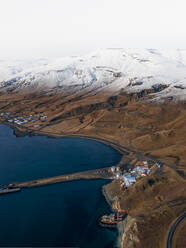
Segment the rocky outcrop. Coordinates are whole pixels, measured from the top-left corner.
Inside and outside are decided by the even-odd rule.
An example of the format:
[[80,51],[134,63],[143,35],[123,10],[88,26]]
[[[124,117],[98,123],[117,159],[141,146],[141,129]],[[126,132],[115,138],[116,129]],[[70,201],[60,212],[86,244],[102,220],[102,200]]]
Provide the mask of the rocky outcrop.
[[119,233],[120,233],[119,238],[119,243],[121,246],[121,248],[142,248],[140,244],[140,241],[138,235],[138,228],[136,219],[129,216],[127,216],[123,222],[118,225]]

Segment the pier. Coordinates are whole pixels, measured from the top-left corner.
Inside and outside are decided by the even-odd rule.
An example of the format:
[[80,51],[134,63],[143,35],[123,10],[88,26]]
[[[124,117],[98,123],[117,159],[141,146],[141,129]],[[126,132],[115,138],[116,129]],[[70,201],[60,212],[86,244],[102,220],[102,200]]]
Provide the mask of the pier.
[[45,178],[41,178],[39,179],[22,182],[16,182],[10,183],[5,187],[13,189],[16,188],[22,189],[20,188],[27,188],[43,186],[53,184],[59,183],[73,181],[78,180],[82,180],[89,179],[87,180],[94,179],[109,179],[113,176],[112,175],[109,171],[109,166],[108,168],[104,168],[92,170],[85,171],[69,174],[65,174],[57,176]]

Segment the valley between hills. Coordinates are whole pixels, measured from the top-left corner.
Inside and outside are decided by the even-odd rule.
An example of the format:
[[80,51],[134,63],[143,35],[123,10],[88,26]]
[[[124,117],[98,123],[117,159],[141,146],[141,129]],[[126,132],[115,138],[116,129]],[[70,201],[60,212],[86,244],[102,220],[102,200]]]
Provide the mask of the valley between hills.
[[[186,102],[172,99],[168,97],[162,101],[156,101],[153,97],[153,90],[144,90],[140,93],[128,93],[121,90],[118,94],[113,95],[111,91],[102,91],[95,94],[83,94],[82,92],[70,94],[36,92],[0,92],[0,113],[10,113],[11,119],[19,116],[27,118],[31,115],[36,121],[16,126],[15,132],[21,134],[27,130],[27,134],[33,135],[34,133],[39,134],[58,137],[69,135],[85,136],[104,140],[114,142],[130,150],[130,152],[122,157],[119,166],[125,168],[132,168],[142,161],[144,158],[155,159],[162,162],[165,165],[161,168],[152,167],[152,173],[147,177],[141,178],[131,187],[127,190],[123,190],[120,186],[118,179],[103,187],[109,199],[107,199],[113,208],[125,210],[128,214],[125,224],[124,232],[120,233],[120,242],[122,247],[133,248],[161,248],[166,247],[166,242],[169,230],[176,218],[183,214],[186,208]],[[186,230],[185,224],[182,229],[177,231],[175,240],[173,244],[176,248],[178,243],[183,243],[183,230]],[[1,115],[0,120],[3,123],[7,123]],[[47,116],[46,119],[37,118],[42,116]]]

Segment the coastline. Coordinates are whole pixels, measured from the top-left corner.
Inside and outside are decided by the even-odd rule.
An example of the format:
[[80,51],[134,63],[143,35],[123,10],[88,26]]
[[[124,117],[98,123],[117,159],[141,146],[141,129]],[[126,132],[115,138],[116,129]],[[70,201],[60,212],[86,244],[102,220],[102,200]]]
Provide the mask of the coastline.
[[[112,147],[112,149],[116,150],[121,156],[120,161],[114,166],[118,166],[123,163],[122,162],[124,156],[129,154],[129,150],[114,142],[107,140],[101,138],[88,136],[84,136],[80,134],[69,134],[65,135],[61,134],[58,135],[50,133],[46,133],[39,131],[31,130],[25,129],[27,130],[20,130],[16,125],[10,124],[6,122],[0,122],[0,124],[8,126],[13,129],[14,135],[17,137],[32,136],[37,135],[42,136],[46,136],[52,138],[75,137],[73,138],[84,138],[94,140],[98,142],[100,142],[108,146]],[[106,188],[107,183],[102,187],[102,193],[107,203],[113,211],[112,203],[113,204],[114,203],[114,199],[109,193]],[[117,245],[118,248],[121,248],[121,243],[123,231],[125,220],[120,223],[122,224],[117,225],[117,228],[118,236],[116,241]]]
[[[16,137],[33,136],[37,135],[40,136],[46,136],[52,138],[61,138],[65,137],[82,138],[94,140],[102,143],[106,145],[111,147],[121,155],[120,161],[114,166],[121,166],[119,167],[131,169],[138,161],[152,160],[156,163],[158,160],[151,156],[134,151],[124,147],[116,142],[97,137],[85,135],[78,133],[79,134],[67,133],[69,134],[59,133],[45,132],[38,130],[28,129],[27,127],[23,127],[3,122],[0,123],[8,126],[12,128]],[[122,248],[124,244],[127,248],[131,246],[126,246],[128,242],[134,244],[134,245],[140,242],[139,240],[138,233],[136,227],[137,226],[135,218],[131,217],[130,213],[117,227],[117,231],[118,235],[117,236],[116,243],[118,248]],[[107,188],[108,183],[102,186],[102,193],[107,203],[113,211],[117,211],[118,206],[117,205],[117,200],[112,195]],[[112,179],[111,184],[115,181]]]
[[[117,246],[118,248],[122,248],[123,241],[123,237],[125,233],[125,228],[128,223],[129,222],[131,217],[128,214],[124,219],[124,220],[117,224],[117,241],[116,239]],[[114,209],[113,208],[114,198],[110,195],[106,188],[107,183],[106,185],[103,185],[102,189],[102,193],[105,198],[105,199],[107,203],[111,208],[114,212],[116,210]]]
[[[126,194],[122,201],[126,201],[123,210],[126,209],[126,203],[134,202],[133,206],[138,203],[138,195],[142,196],[142,201],[143,205],[149,203],[152,199],[155,205],[159,207],[159,201],[165,201],[165,205],[164,205],[159,209],[154,211],[156,215],[149,214],[149,215],[139,209],[139,216],[145,216],[146,225],[142,219],[139,219],[134,211],[138,211],[134,208],[129,210],[128,215],[123,222],[117,225],[117,235],[116,242],[118,248],[125,247],[131,248],[131,245],[137,246],[146,243],[148,244],[149,230],[147,227],[152,225],[151,224],[153,216],[157,216],[156,221],[157,221],[156,226],[159,227],[153,231],[157,234],[152,237],[157,244],[161,247],[160,244],[164,238],[163,235],[166,230],[164,230],[163,221],[169,223],[175,212],[171,212],[169,218],[163,214],[164,220],[160,221],[160,217],[161,211],[168,207],[166,199],[162,198],[158,198],[159,195],[154,193],[153,189],[158,187],[157,183],[152,187],[148,185],[148,180],[144,179],[138,183],[138,194],[136,189],[129,198]],[[104,144],[111,147],[115,150],[121,155],[120,160],[115,166],[119,166],[122,168],[132,169],[135,165],[141,161],[151,160],[151,162],[159,162],[159,160],[150,155],[146,153],[144,154],[122,146],[118,142],[99,137],[91,136],[86,135],[78,133],[60,133],[44,132],[40,130],[35,130],[22,126],[15,125],[7,122],[0,122],[0,124],[9,126],[13,130],[15,137],[34,136],[46,136],[52,138],[60,138],[67,137],[82,138],[94,140]],[[182,182],[178,183],[181,178],[177,173],[175,169],[167,163],[163,170],[154,171],[151,177],[154,180],[158,180],[164,186],[169,188],[172,186],[168,186],[169,181],[173,180],[179,188],[179,183],[182,187]],[[116,181],[112,180],[110,184],[106,184],[102,187],[101,191],[107,203],[113,210],[117,210],[118,206],[117,204],[119,199],[119,209],[121,205],[121,198],[114,197],[119,193]],[[145,186],[152,193],[152,197],[147,198],[143,198],[143,195],[149,195],[146,192],[144,193],[143,183]],[[167,177],[167,182],[160,178],[163,172],[166,179]],[[178,205],[176,209],[177,213],[181,209],[182,205]],[[162,194],[165,194],[166,189],[162,186]],[[115,193],[109,189],[110,187],[116,189]],[[141,238],[145,234],[147,238],[145,240]],[[138,230],[138,224],[142,226],[142,228]],[[156,233],[160,228],[161,232]],[[159,239],[155,239],[158,235]],[[146,207],[147,211],[148,211],[148,207]],[[175,189],[173,187],[172,191]],[[151,210],[148,212],[151,213]]]
[[5,121],[4,122],[0,122],[0,124],[6,125],[12,128],[16,137],[33,136],[37,135],[40,136],[44,136],[52,138],[61,138],[65,137],[74,138],[83,138],[93,140],[104,144],[111,147],[118,152],[121,156],[120,162],[114,166],[124,165],[123,157],[125,156],[134,157],[137,159],[139,158],[145,160],[143,159],[148,159],[157,160],[152,156],[148,154],[143,154],[132,149],[124,146],[120,144],[116,141],[111,140],[106,138],[102,138],[94,135],[86,135],[82,133],[59,133],[47,132],[39,130],[30,129],[30,128],[24,126],[20,126],[13,124],[12,124]]
[[108,206],[109,204],[112,209],[112,204],[114,201],[113,197],[112,197],[106,189],[106,185],[105,184],[102,188],[102,193],[105,198],[105,199],[108,204]]

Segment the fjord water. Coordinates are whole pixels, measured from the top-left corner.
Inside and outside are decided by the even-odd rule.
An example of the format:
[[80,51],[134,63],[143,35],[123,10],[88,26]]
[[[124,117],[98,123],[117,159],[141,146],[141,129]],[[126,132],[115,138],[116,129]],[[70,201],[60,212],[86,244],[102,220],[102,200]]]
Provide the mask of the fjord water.
[[[97,219],[102,215],[110,212],[110,209],[101,193],[101,187],[108,181],[102,180],[83,180],[46,186],[37,188],[25,189],[18,193],[14,193],[5,195],[0,195],[0,247],[13,246],[21,247],[25,246],[68,247],[98,247],[114,247],[117,235],[116,231],[105,229],[98,226]],[[110,147],[95,141],[79,138],[60,138],[56,139],[38,136],[17,138],[13,135],[13,130],[6,126],[0,125],[0,184],[2,185],[7,183],[60,175],[60,174],[99,168],[113,165],[119,161],[120,155]]]

